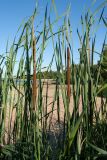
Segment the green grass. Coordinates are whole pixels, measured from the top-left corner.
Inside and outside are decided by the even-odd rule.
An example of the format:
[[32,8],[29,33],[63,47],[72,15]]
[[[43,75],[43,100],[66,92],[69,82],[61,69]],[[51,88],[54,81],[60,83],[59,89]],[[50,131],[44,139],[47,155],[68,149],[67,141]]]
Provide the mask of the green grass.
[[[38,33],[38,28],[33,26],[36,16],[38,16],[38,8],[36,8],[33,14],[26,23],[20,26],[11,46],[9,48],[7,42],[6,54],[0,56],[0,66],[3,72],[0,76],[0,143],[0,159],[13,160],[17,159],[22,160],[32,159],[33,160],[49,160],[53,159],[57,160],[79,160],[84,159],[88,160],[95,159],[107,159],[107,98],[106,83],[99,88],[99,81],[101,78],[101,65],[98,65],[96,78],[96,82],[95,80],[93,71],[96,39],[97,38],[96,33],[92,34],[96,23],[98,27],[102,20],[106,26],[105,20],[102,13],[104,12],[103,7],[107,5],[107,1],[104,1],[93,13],[88,10],[85,15],[81,15],[82,33],[79,32],[80,28],[78,28],[77,33],[80,43],[80,53],[78,53],[80,57],[79,67],[76,67],[74,60],[74,55],[72,43],[73,39],[72,34],[72,29],[69,17],[68,19],[69,7],[67,10],[62,16],[58,16],[55,4],[53,0],[52,5],[56,14],[56,18],[53,22],[48,15],[49,8],[46,5],[44,16],[42,29]],[[54,96],[51,104],[48,104],[49,87],[49,80],[47,83],[45,97],[43,94],[44,83],[42,83],[42,70],[44,57],[44,53],[48,55],[45,51],[52,42],[52,57],[46,71],[52,70],[52,65],[55,64],[57,73]],[[66,80],[65,69],[67,66],[67,50],[68,46],[70,50],[70,61],[71,67],[70,74],[72,85],[73,106],[70,106],[67,93],[65,81]],[[57,110],[57,119],[58,127],[62,126],[60,134],[52,132],[52,118],[55,110]],[[100,95],[102,100],[100,105],[101,107],[101,112],[96,112],[96,98],[104,89],[105,102],[102,95]],[[31,84],[32,77],[29,75],[34,75],[33,83],[36,82],[36,77],[35,72],[39,73],[38,78],[38,92],[34,91]],[[60,94],[62,97],[64,108],[64,119],[61,123],[60,116],[60,108],[61,106],[59,100]],[[102,52],[100,55],[100,64],[103,60],[103,50],[106,40],[106,34],[103,45],[102,43]],[[81,96],[82,102],[82,113],[79,112],[79,100]],[[55,31],[55,27],[60,19],[63,23]],[[98,20],[94,17],[101,11],[101,15]],[[73,112],[71,115],[69,107],[73,107]],[[55,101],[58,107],[55,109]],[[48,114],[48,107],[50,107],[50,111]],[[14,123],[12,123],[14,116],[15,118]],[[20,81],[20,76],[23,81]],[[17,82],[14,82],[15,78]]]
[[[99,96],[99,97],[104,97],[105,98],[107,97],[107,87],[104,88],[104,89],[101,90],[102,87],[102,85],[100,85],[98,91],[100,92],[98,94],[97,96]],[[105,83],[103,86],[105,86],[107,84]],[[100,91],[101,90],[101,91]]]

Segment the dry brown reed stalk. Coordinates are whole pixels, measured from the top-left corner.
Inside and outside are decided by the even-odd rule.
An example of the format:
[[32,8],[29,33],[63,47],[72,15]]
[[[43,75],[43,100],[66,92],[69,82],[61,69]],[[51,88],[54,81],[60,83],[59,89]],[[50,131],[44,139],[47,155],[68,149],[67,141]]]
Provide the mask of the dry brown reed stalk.
[[32,44],[33,58],[33,78],[32,91],[33,105],[33,110],[35,110],[36,104],[37,88],[36,85],[37,87],[36,82],[36,39],[34,33],[34,28],[33,26],[32,32],[33,44]]
[[71,88],[70,87],[70,51],[68,46],[67,48],[67,93],[68,101],[70,101]]

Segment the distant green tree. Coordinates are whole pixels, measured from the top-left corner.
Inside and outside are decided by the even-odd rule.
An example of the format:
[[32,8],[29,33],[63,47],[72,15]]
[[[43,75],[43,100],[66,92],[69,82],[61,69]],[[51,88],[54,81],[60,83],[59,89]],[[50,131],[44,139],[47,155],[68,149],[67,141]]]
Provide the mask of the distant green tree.
[[54,79],[55,81],[56,77],[57,79],[58,73],[59,72],[55,71],[49,70],[51,71],[47,71],[39,72],[37,73],[37,77],[38,79],[41,74],[41,78],[44,79]]
[[102,54],[103,54],[102,57],[103,55],[102,59],[101,66],[101,76],[104,82],[106,81],[107,83],[107,45],[105,45],[104,48],[104,50]]

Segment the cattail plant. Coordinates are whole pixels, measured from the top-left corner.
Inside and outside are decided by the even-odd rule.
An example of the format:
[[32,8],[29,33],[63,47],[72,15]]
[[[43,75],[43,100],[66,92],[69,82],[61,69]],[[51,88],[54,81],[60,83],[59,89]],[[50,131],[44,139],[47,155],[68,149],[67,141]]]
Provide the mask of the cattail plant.
[[[103,159],[107,157],[107,146],[106,142],[107,138],[106,134],[107,130],[106,120],[107,118],[106,111],[107,113],[107,99],[106,90],[107,86],[106,81],[103,75],[106,70],[106,53],[105,49],[106,39],[106,34],[103,44],[101,44],[102,48],[102,52],[99,54],[95,47],[97,36],[92,34],[94,25],[97,20],[95,16],[102,8],[101,16],[99,17],[97,26],[102,22],[106,25],[106,20],[103,15],[105,11],[103,7],[106,7],[107,1],[104,1],[93,13],[88,10],[86,14],[81,16],[82,31],[79,27],[77,33],[80,42],[79,57],[79,63],[75,64],[72,41],[73,41],[71,21],[69,15],[69,7],[67,10],[62,16],[58,16],[54,0],[53,0],[52,5],[56,14],[56,18],[53,22],[48,13],[48,6],[46,6],[42,27],[35,26],[35,18],[38,14],[38,9],[37,6],[32,16],[23,24],[22,24],[18,30],[20,34],[16,34],[16,35],[11,46],[9,47],[7,42],[6,52],[5,56],[0,55],[0,60],[4,59],[0,65],[1,70],[0,71],[0,159],[3,160],[7,159],[12,160],[17,159],[22,160],[26,159],[41,160],[45,159],[48,160],[52,159],[59,160],[68,160],[75,159],[73,160],[86,159],[86,160],[93,159]],[[46,68],[46,73],[52,73],[53,65],[56,70],[56,77],[52,81],[46,78],[48,77],[43,78],[43,74],[42,69]],[[99,55],[100,59],[96,71],[94,67],[94,59],[95,53]],[[49,56],[50,60],[49,65],[44,67],[43,59]],[[51,47],[52,54],[46,55],[47,50],[49,50],[48,46]],[[63,20],[60,25],[59,20]]]

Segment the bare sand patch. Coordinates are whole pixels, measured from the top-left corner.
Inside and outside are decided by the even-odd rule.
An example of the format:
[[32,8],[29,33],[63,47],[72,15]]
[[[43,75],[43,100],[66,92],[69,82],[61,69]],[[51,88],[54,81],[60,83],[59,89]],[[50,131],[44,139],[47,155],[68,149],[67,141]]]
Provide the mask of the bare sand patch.
[[[58,132],[59,128],[62,128],[64,120],[64,116],[65,112],[64,103],[62,96],[61,86],[59,84],[59,103],[57,99],[56,100],[54,99],[55,95],[56,85],[54,84],[49,84],[48,87],[48,91],[47,89],[47,85],[45,84],[44,84],[42,92],[42,105],[43,115],[42,113],[43,121],[45,121],[46,119],[47,116],[47,120],[48,127],[50,123],[51,128],[50,129],[54,132]],[[11,105],[7,105],[6,108],[6,113],[5,130],[5,137],[7,143],[8,139],[10,134],[11,136],[14,127],[18,106],[17,102],[18,98],[18,93],[14,88],[12,92],[10,95],[9,95],[11,99]],[[69,110],[70,114],[72,114],[74,106],[74,102],[72,92],[71,93],[71,94],[69,106]],[[101,108],[101,99],[100,97],[96,97],[96,111],[99,112]],[[81,113],[83,108],[82,99],[80,95],[78,106],[79,113]],[[59,111],[60,123],[58,120],[58,105],[59,107]],[[22,97],[23,103],[24,105],[24,97]],[[23,90],[20,91],[23,93]],[[47,112],[46,109],[46,105],[47,107]],[[59,105],[56,104],[60,103],[59,104]],[[47,114],[48,116],[45,115]],[[21,99],[21,96],[20,97]]]

